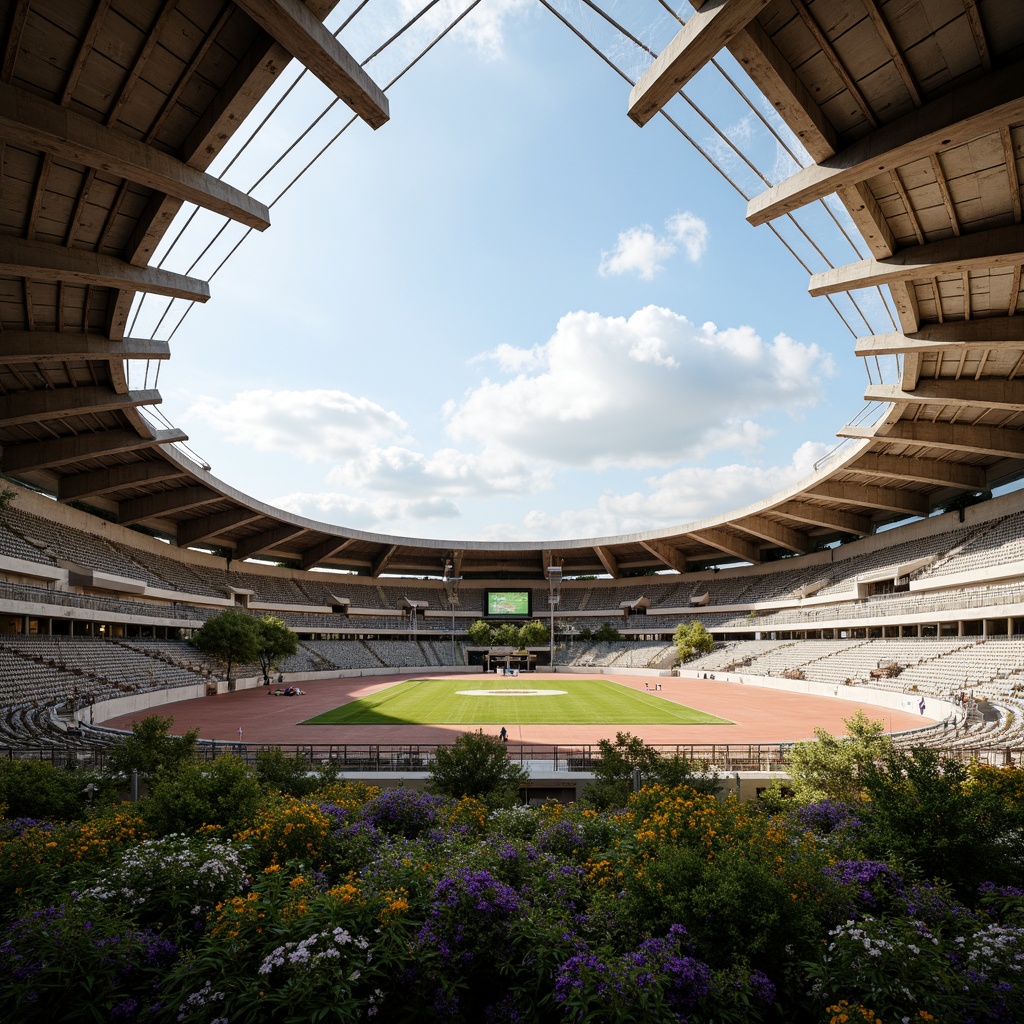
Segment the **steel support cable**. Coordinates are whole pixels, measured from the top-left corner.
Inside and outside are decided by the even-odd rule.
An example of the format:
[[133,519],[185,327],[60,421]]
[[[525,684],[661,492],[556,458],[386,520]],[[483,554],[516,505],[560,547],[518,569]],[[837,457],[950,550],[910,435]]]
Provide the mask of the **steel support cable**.
[[[308,68],[303,66],[299,73],[258,124],[253,128],[248,137],[218,175],[221,180],[255,140],[267,124],[293,92],[308,72]],[[245,194],[250,195],[305,138],[339,101],[336,97],[247,190]],[[430,2],[371,54],[360,63],[363,68],[441,0],[430,0]],[[161,268],[201,210],[197,206],[177,231],[174,239],[156,266]],[[190,273],[230,225],[231,221],[225,221],[196,258],[189,266],[185,273]],[[366,6],[371,0],[363,0],[332,34],[337,39],[341,33]],[[137,307],[130,329],[134,329],[146,298],[145,294]],[[164,312],[152,333],[157,333],[173,302],[167,304]],[[248,237],[248,230],[242,238]]]
[[[663,108],[659,112],[679,133],[726,181],[740,198],[747,202],[750,198],[743,190],[696,139]],[[540,0],[541,4],[549,10],[573,35],[579,39],[605,62],[608,67],[631,86],[636,84],[611,58],[546,0]],[[796,251],[781,235],[773,223],[769,222],[767,226],[784,248],[810,276],[814,272],[804,261]],[[858,333],[852,328],[833,297],[826,294],[825,298],[836,313],[844,327],[856,338]],[[768,180],[754,167],[755,172],[767,184]],[[715,125],[708,122],[717,133],[722,134]],[[800,224],[794,221],[801,230]]]
[[[714,58],[709,62],[758,119],[783,150],[798,167],[806,166],[800,158],[747,94],[726,71],[718,61]],[[825,200],[821,199],[817,201],[824,209],[828,217],[832,221],[855,255],[859,259],[864,258],[863,254],[858,246],[836,214]],[[789,217],[830,268],[835,266],[797,221],[791,213]],[[875,287],[890,323],[894,329],[899,329],[881,285]],[[665,0],[658,0],[662,7],[672,15],[681,26],[685,26],[686,22]],[[851,301],[869,331],[873,329],[857,303],[851,297]],[[774,183],[762,175],[762,179],[769,187]]]
[[[309,134],[338,103],[338,98],[334,98],[247,190],[247,194],[251,194]],[[304,68],[299,75],[260,123],[221,174],[226,172],[234,162],[256,137],[308,70]],[[440,0],[432,0],[428,4],[409,20],[380,47],[362,61],[360,66],[364,67],[405,32]],[[186,273],[190,273],[199,263],[232,225],[230,221],[224,221],[187,268]],[[174,305],[173,299],[166,304],[156,324],[150,333],[154,335],[159,331]],[[230,250],[227,257],[215,268],[214,273],[222,267],[227,258],[231,256],[248,237],[253,229],[249,227]],[[187,229],[197,211],[196,209],[180,229],[171,247],[164,256],[164,260]],[[481,0],[476,0],[446,29],[445,34],[467,15]],[[324,151],[322,148],[298,173],[291,183],[301,177]],[[364,0],[363,4],[350,16],[334,34],[336,38],[343,29],[362,8],[368,0]],[[328,144],[329,145],[357,119],[353,115]],[[413,66],[437,41],[437,39],[408,66]],[[145,299],[145,295],[136,310],[136,319],[140,314]],[[272,208],[285,192],[281,192],[267,208]],[[187,310],[173,330],[175,331],[187,314]],[[395,84],[396,78],[389,85]],[[212,279],[212,273],[207,280]]]
[[[424,49],[384,86],[382,91],[386,92],[396,84],[477,7],[482,0],[472,0],[465,10],[438,34]],[[324,145],[304,166],[267,206],[271,210],[357,119],[353,115]],[[209,276],[209,281],[213,279],[234,253],[255,229],[249,228],[214,269]],[[189,304],[170,333],[167,340],[171,340],[182,323],[195,304],[194,300]],[[406,24],[407,29],[419,16]],[[440,0],[432,0],[431,7]],[[366,58],[366,64],[373,56]],[[398,36],[392,36],[392,42]]]

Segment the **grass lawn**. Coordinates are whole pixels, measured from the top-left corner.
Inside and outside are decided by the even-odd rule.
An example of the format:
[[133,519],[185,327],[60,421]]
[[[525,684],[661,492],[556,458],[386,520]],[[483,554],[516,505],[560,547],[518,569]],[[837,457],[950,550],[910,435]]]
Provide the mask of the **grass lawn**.
[[[661,698],[653,693],[638,691],[608,680],[564,678],[533,681],[525,677],[503,678],[468,676],[457,679],[406,680],[366,698],[353,701],[301,723],[313,725],[372,725],[401,724],[472,725],[600,724],[643,725],[650,724],[732,724],[728,721]],[[505,695],[479,696],[459,694],[467,690],[528,690],[532,689],[566,691],[551,695]]]

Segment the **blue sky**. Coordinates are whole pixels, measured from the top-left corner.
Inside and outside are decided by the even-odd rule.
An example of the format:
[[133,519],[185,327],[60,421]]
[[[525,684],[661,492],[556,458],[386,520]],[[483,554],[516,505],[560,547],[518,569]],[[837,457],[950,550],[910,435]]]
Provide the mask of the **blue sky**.
[[[211,283],[212,301],[193,308],[172,337],[172,360],[159,371],[164,411],[222,480],[264,501],[321,520],[362,530],[453,539],[558,539],[668,527],[729,511],[798,481],[835,442],[834,433],[862,407],[865,371],[852,354],[853,337],[826,302],[807,297],[807,274],[767,230],[746,225],[743,200],[662,117],[640,130],[625,116],[629,87],[539,4],[516,0],[484,0],[479,10],[389,91],[391,121],[375,133],[356,123],[273,209],[270,230],[249,236]],[[247,189],[257,164],[283,148],[330,98],[309,75],[290,102],[225,178]],[[383,37],[384,26],[368,20],[341,37],[358,58]],[[186,238],[166,256],[169,269],[187,270],[199,244]],[[157,326],[148,304],[133,332],[166,337],[179,311]],[[343,125],[348,113],[336,106],[318,130],[323,139]],[[369,72],[383,85],[391,69],[370,64]],[[217,250],[191,272],[208,276]],[[399,17],[407,0],[392,0],[392,14]],[[326,24],[336,27],[348,4]]]

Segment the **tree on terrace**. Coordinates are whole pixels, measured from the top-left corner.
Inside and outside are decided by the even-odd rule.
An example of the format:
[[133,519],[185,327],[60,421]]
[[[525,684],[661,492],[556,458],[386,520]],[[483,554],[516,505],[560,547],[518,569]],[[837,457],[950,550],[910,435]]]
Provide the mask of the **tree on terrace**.
[[474,646],[488,647],[493,645],[494,628],[484,620],[477,620],[468,628],[467,633],[468,638]]
[[242,612],[229,610],[207,621],[193,637],[192,642],[199,650],[225,663],[229,688],[231,684],[231,670],[233,665],[255,662],[260,654],[256,619]]
[[676,628],[674,635],[674,641],[680,661],[684,661],[696,655],[709,653],[713,650],[714,642],[712,635],[708,632],[702,622],[694,620],[689,623],[680,623]]
[[281,659],[294,655],[298,648],[297,635],[278,618],[267,616],[255,623],[257,644],[256,656],[262,669],[265,685],[270,685],[270,671],[275,668]]

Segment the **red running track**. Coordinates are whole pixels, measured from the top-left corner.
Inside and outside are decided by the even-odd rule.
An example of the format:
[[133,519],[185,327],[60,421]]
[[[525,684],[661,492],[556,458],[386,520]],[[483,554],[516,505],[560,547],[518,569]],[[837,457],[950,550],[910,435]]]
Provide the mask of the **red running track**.
[[[660,676],[661,697],[731,721],[731,725],[515,725],[507,723],[510,743],[553,745],[592,744],[621,730],[630,732],[653,744],[733,744],[789,742],[810,739],[816,726],[838,735],[846,731],[842,722],[860,708],[872,719],[883,719],[887,731],[900,731],[932,723],[933,717],[893,710],[855,701],[806,695],[728,682]],[[129,730],[134,722],[154,713],[174,717],[174,734],[197,728],[203,740],[238,741],[240,727],[245,742],[290,744],[451,743],[458,734],[480,728],[497,735],[500,726],[385,725],[381,726],[306,726],[299,723],[349,701],[372,694],[396,682],[411,678],[446,677],[442,674],[426,672],[387,676],[316,680],[300,684],[306,695],[292,698],[270,697],[266,687],[183,701],[110,719],[101,724]],[[589,678],[605,678],[639,690],[653,683],[651,677],[606,676],[597,671]],[[515,684],[524,688],[557,683],[566,677],[533,672]],[[458,676],[470,686],[482,676]]]

